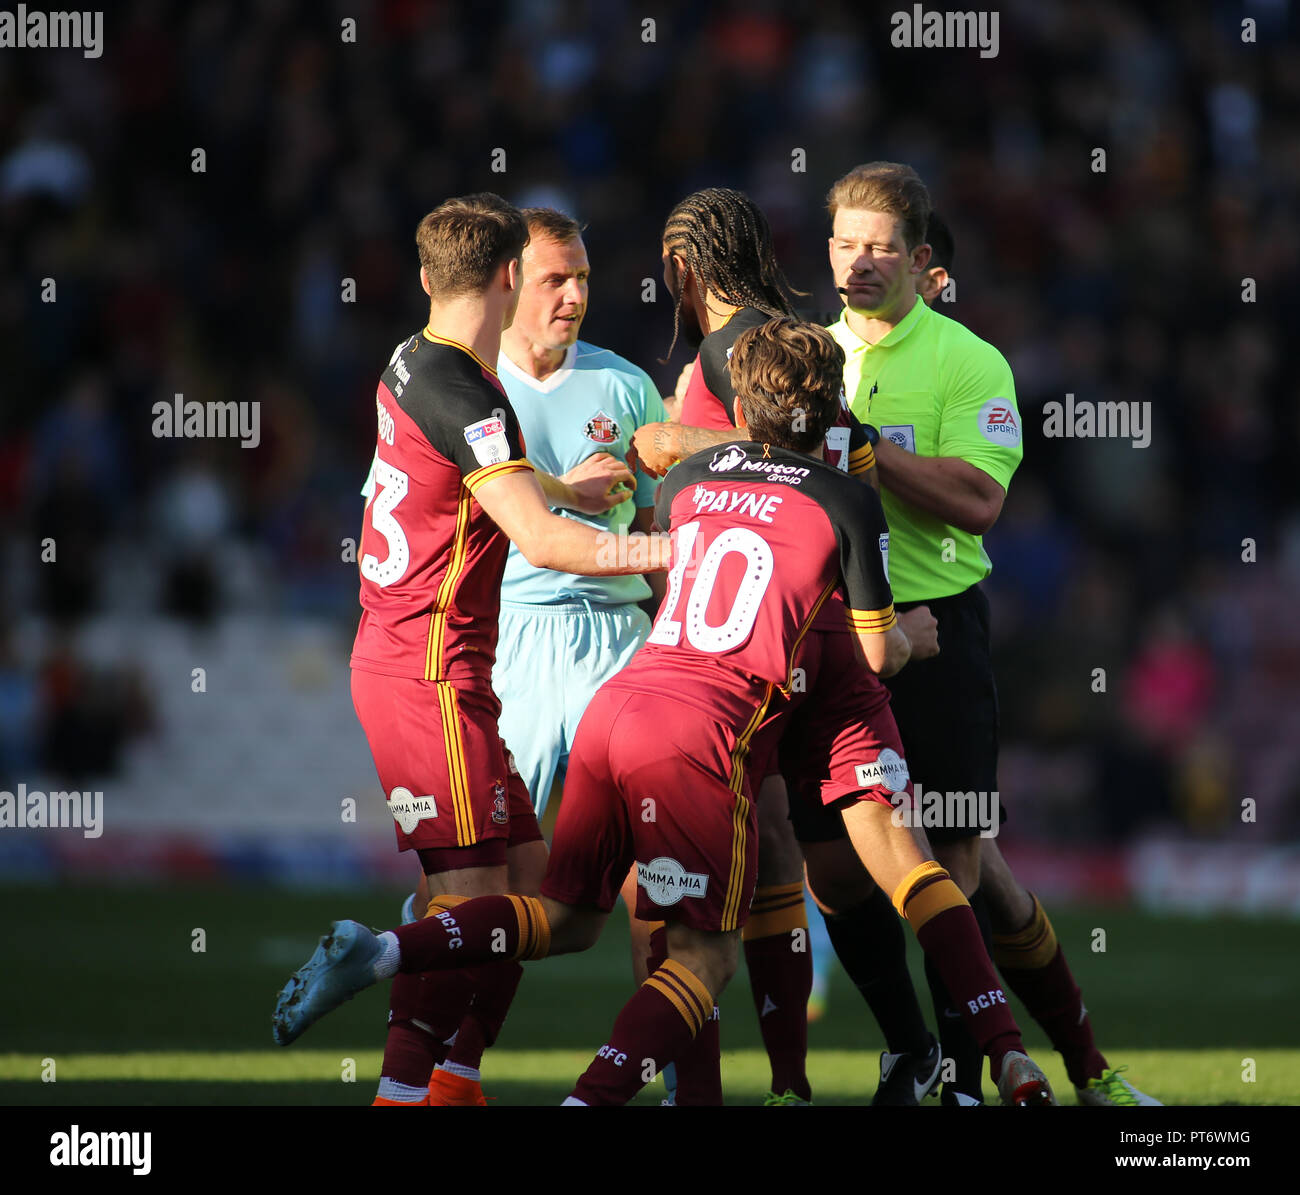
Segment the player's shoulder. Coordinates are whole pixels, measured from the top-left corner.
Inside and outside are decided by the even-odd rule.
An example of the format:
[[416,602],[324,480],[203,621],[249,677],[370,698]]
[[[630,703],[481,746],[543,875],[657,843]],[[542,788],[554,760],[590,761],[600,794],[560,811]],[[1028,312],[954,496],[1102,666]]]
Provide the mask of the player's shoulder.
[[974,368],[992,368],[1009,370],[1009,365],[1001,351],[990,342],[982,338],[963,323],[932,307],[928,311],[926,318],[930,325],[930,333],[939,355],[948,362]]
[[431,339],[427,333],[421,333],[411,339],[389,367],[389,371],[399,378],[402,367],[410,374],[398,399],[411,395],[412,403],[441,405],[451,414],[463,409],[478,410],[486,400],[490,408],[503,402],[503,391],[494,369],[468,347],[440,339]]
[[574,371],[601,372],[609,375],[608,380],[621,383],[634,388],[645,387],[655,389],[653,381],[643,369],[613,351],[578,339],[575,346]]
[[760,326],[772,318],[771,314],[755,307],[745,307],[736,311],[723,326],[711,332],[703,338],[700,344],[700,351],[702,358],[707,352],[715,355],[720,353],[725,358],[741,333],[751,328]]
[[504,419],[513,420],[512,407],[493,370],[467,346],[433,337],[425,330],[409,339],[393,357],[382,379],[403,411],[410,417],[434,446],[445,452],[449,441],[454,443]]

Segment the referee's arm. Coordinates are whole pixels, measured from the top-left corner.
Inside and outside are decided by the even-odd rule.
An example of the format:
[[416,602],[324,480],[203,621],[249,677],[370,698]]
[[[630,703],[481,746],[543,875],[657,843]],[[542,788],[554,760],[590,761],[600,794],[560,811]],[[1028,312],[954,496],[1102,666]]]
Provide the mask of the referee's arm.
[[991,528],[999,516],[1006,494],[1005,488],[981,469],[957,457],[922,457],[901,448],[882,436],[875,446],[875,456],[881,484],[901,499],[936,516],[944,522],[973,534],[982,535]]

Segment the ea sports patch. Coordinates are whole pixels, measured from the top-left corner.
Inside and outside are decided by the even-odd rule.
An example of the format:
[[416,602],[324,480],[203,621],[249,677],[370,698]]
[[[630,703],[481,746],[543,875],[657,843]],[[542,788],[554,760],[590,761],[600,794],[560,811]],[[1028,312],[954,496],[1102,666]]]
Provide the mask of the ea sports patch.
[[983,405],[979,413],[979,430],[983,437],[991,443],[1002,446],[1019,446],[1021,441],[1021,431],[1015,408],[1008,399],[998,397],[990,400]]
[[507,441],[505,423],[502,418],[494,416],[469,425],[464,428],[464,438],[472,450],[480,466],[486,467],[509,459],[509,446]]
[[906,451],[916,453],[914,425],[882,425],[879,429],[880,436],[890,441]]
[[389,797],[389,806],[390,812],[403,832],[409,835],[415,831],[420,821],[438,817],[435,796],[414,796],[408,788],[399,786],[393,790]]
[[601,409],[586,423],[583,433],[588,439],[600,444],[612,444],[621,438],[621,431],[616,421]]
[[889,544],[890,536],[889,532],[879,534],[879,549],[882,560],[882,566],[886,581],[889,582]]

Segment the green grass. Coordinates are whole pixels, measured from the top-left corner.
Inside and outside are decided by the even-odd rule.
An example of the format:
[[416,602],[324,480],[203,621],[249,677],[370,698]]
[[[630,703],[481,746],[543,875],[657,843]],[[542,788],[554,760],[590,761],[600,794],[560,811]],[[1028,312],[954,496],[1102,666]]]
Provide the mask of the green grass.
[[[382,1046],[387,1000],[383,987],[365,993],[317,1026],[302,1044],[284,1051],[270,1044],[269,1018],[276,991],[333,918],[348,915],[376,925],[393,922],[400,892],[307,893],[267,887],[0,888],[6,919],[6,981],[0,989],[0,1104],[367,1104],[372,1097]],[[1293,1011],[1300,984],[1300,927],[1288,920],[1155,917],[1122,910],[1051,909],[1051,913],[1096,1025],[1099,1043],[1113,1064],[1127,1064],[1137,1085],[1172,1104],[1300,1104],[1300,1038]],[[617,914],[599,946],[588,954],[531,964],[501,1041],[487,1058],[485,1088],[499,1105],[557,1103],[586,1065],[631,989],[625,926]],[[859,997],[837,971],[826,1018],[811,1027],[809,1073],[820,1104],[862,1103],[874,1088],[881,1040]],[[743,969],[723,999],[724,1081],[729,1103],[759,1103],[769,1079]],[[1072,1101],[1064,1073],[1041,1033],[1016,1006],[1027,1041],[1067,1103]],[[1106,930],[1106,952],[1093,952],[1094,929]],[[1255,1082],[1243,1082],[1243,1060],[1254,1059]],[[204,930],[206,950],[193,950],[195,928]],[[656,1104],[661,1094],[655,1085],[638,1102]],[[51,1058],[56,1082],[41,1080]]]

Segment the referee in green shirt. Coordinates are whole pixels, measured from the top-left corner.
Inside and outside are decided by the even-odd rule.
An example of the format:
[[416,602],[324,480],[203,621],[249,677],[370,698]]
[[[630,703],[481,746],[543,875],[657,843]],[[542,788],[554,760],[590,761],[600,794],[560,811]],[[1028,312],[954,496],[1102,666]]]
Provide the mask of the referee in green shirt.
[[[916,793],[997,793],[998,701],[990,662],[988,601],[978,585],[993,568],[980,538],[995,523],[1022,452],[1022,434],[1011,372],[1002,354],[962,325],[929,308],[917,292],[937,292],[951,263],[951,234],[935,219],[932,233],[947,244],[947,257],[931,270],[929,193],[911,167],[880,161],[856,168],[833,185],[827,201],[833,224],[829,259],[846,309],[829,330],[846,352],[845,391],[854,415],[880,433],[875,449],[882,501],[891,530],[889,574],[901,623],[933,614],[938,623],[939,656],[915,662],[887,682]],[[981,853],[981,830],[997,833],[1002,803],[957,803],[944,811],[968,815],[924,826],[936,856],[967,895],[1001,972],[1062,1055],[1082,1105],[1157,1105],[1123,1078],[1096,1048],[1083,1000],[1042,906],[1015,879],[992,840]],[[927,966],[945,1058],[957,1062],[955,1077],[944,1085],[944,1103],[980,1103],[981,1058],[935,971]],[[877,938],[881,979],[890,969],[887,934]],[[993,898],[998,933],[990,932],[990,911],[980,890],[981,875]],[[903,991],[892,1011],[905,1024]],[[869,967],[854,980],[870,980]]]
[[[855,416],[880,431],[876,451],[882,501],[890,528],[889,578],[901,620],[923,603],[938,621],[939,655],[903,670],[888,683],[916,794],[997,793],[998,712],[989,648],[989,607],[979,584],[993,568],[980,538],[995,523],[1023,450],[1012,372],[1000,352],[960,324],[927,307],[917,294],[917,283],[930,262],[925,232],[931,204],[925,186],[908,166],[874,163],[854,169],[831,188],[828,205],[833,223],[829,259],[846,309],[829,330],[846,352],[845,392]],[[925,828],[937,858],[969,899],[988,941],[992,937],[980,886],[980,830],[996,830],[1000,808],[988,797],[949,809],[964,816],[934,825],[935,808],[925,809]],[[956,1080],[945,1085],[945,1103],[981,1100],[979,1057],[963,1027],[936,973],[927,967],[945,1057],[957,1061]]]

